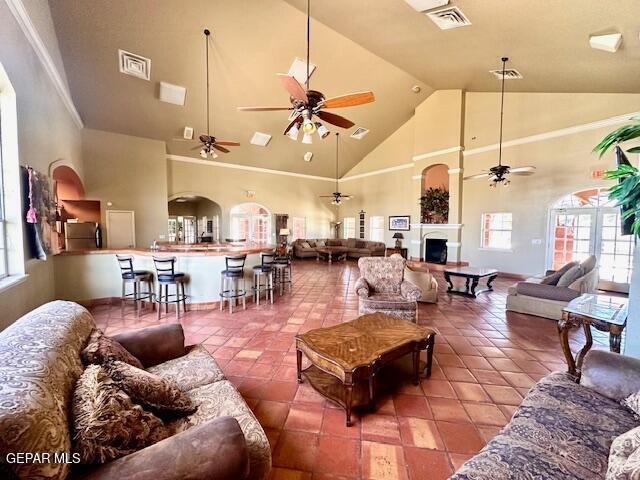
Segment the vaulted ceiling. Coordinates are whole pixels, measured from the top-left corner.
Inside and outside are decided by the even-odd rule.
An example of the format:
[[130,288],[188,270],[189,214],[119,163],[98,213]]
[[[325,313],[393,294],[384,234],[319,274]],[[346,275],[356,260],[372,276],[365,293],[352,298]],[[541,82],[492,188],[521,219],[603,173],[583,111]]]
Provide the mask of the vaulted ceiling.
[[[239,141],[243,144],[217,161],[331,177],[335,175],[335,144],[333,136],[321,141],[316,135],[312,146],[304,145],[281,135],[287,123],[287,112],[237,112],[236,107],[246,105],[288,105],[288,96],[274,74],[287,71],[295,57],[305,58],[306,0],[108,0],[53,0],[50,4],[72,96],[87,127],[166,141],[168,153],[199,157],[188,142],[178,141],[185,125],[194,127],[196,135],[206,129],[204,47],[203,28],[213,31],[211,55],[213,134],[222,139]],[[372,130],[363,140],[347,138],[353,130],[332,129],[342,132],[340,175],[345,173],[411,116],[415,107],[435,89],[460,88],[475,91],[498,90],[500,84],[487,71],[499,67],[499,57],[507,54],[525,79],[509,82],[508,88],[513,91],[578,92],[640,92],[640,45],[637,0],[481,0],[454,0],[473,25],[443,32],[424,15],[412,9],[402,0],[312,0],[311,61],[319,66],[311,79],[311,87],[322,91],[327,97],[369,89],[375,92],[376,103],[335,111]],[[124,75],[118,72],[118,48],[151,58],[151,82]],[[626,41],[616,55],[588,48],[589,34],[623,32]],[[158,101],[159,80],[187,87],[186,105],[180,107]],[[256,130],[273,135],[268,147],[251,146],[248,141]],[[314,152],[312,163],[302,161],[306,151]],[[411,91],[415,84],[421,88],[419,94]]]

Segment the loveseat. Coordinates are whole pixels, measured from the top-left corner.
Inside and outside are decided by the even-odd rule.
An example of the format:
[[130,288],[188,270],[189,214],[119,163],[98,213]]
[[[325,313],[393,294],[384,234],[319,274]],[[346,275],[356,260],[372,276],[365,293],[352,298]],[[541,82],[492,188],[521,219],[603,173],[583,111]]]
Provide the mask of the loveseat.
[[595,350],[588,353],[584,360],[580,384],[567,374],[558,372],[550,374],[542,379],[527,395],[509,423],[475,456],[469,460],[450,478],[456,480],[493,480],[538,479],[587,480],[604,479],[607,471],[611,444],[616,437],[636,427],[638,423],[632,411],[620,404],[621,400],[640,390],[640,360],[604,351]]
[[350,258],[358,258],[372,256],[384,256],[386,247],[383,242],[372,241],[350,238],[348,239],[296,239],[292,244],[294,254],[296,258],[316,258],[316,252],[318,248],[331,247],[339,247],[347,249],[347,256]]
[[[534,315],[555,320],[561,320],[563,310],[570,301],[585,293],[592,293],[597,289],[598,281],[598,270],[595,256],[590,256],[581,263],[571,262],[557,271],[547,270],[544,275],[529,278],[522,282],[517,283],[508,288],[508,293],[506,301],[506,310]],[[579,276],[566,286],[560,286],[558,282],[562,275],[577,265],[580,270]]]
[[194,414],[171,421],[175,424],[175,434],[155,444],[105,464],[90,467],[68,463],[5,463],[14,454],[20,452],[37,452],[68,455],[72,460],[72,442],[70,406],[75,385],[84,369],[80,356],[95,325],[93,318],[86,309],[72,302],[56,301],[44,305],[26,315],[0,333],[0,478],[31,478],[64,479],[72,478],[95,479],[177,480],[182,478],[209,480],[264,479],[270,470],[271,458],[268,440],[262,428],[238,392],[226,378],[211,355],[201,346],[185,347],[182,327],[178,324],[167,324],[120,335],[115,338],[151,372],[174,381],[199,406]]

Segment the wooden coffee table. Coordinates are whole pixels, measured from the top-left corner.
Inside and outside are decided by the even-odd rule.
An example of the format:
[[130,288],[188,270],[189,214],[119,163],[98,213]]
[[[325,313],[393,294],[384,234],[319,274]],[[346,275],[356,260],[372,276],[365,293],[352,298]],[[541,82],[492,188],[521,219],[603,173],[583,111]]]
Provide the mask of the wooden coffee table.
[[318,262],[321,258],[326,260],[330,264],[332,263],[333,259],[346,261],[348,249],[344,247],[324,247],[322,248],[317,248],[316,251],[317,256],[316,259]]
[[[379,313],[362,316],[353,321],[325,328],[314,329],[296,336],[297,364],[298,383],[302,383],[302,377],[306,378],[314,389],[327,398],[337,403],[346,410],[346,425],[351,426],[351,412],[353,407],[368,404],[372,411],[375,407],[376,376],[383,367],[398,358],[411,354],[413,362],[413,378],[415,385],[419,384],[420,376],[420,351],[427,349],[426,376],[430,376],[431,372],[435,337],[435,332],[405,320]],[[312,364],[302,371],[302,355],[303,351]]]
[[[461,267],[457,267],[453,268],[448,268],[444,270],[444,276],[449,286],[446,292],[460,294],[469,296],[476,298],[478,294],[488,291],[492,291],[492,283],[497,276],[498,272],[496,269],[489,268]],[[452,275],[453,276],[461,277],[466,279],[466,283],[464,289],[455,288],[451,280]],[[476,290],[480,279],[485,277],[487,278],[486,288],[478,290]],[[469,286],[471,280],[471,288]]]

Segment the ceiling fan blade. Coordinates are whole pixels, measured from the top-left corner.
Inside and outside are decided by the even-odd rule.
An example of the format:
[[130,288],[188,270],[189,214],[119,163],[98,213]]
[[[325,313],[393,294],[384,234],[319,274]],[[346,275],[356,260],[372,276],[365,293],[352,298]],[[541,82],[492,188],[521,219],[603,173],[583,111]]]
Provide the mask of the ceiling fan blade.
[[286,135],[289,131],[296,123],[300,122],[300,115],[298,115],[288,124],[284,131],[284,135]]
[[363,92],[356,92],[335,97],[325,100],[322,104],[322,108],[339,108],[356,106],[376,101],[373,92],[369,91],[365,91]]
[[216,145],[233,146],[240,146],[240,144],[239,142],[229,141],[216,141],[215,143]]
[[524,173],[525,174],[532,174],[536,168],[537,167],[531,166],[522,166],[524,167],[511,168],[508,173],[520,174]]
[[307,95],[305,90],[295,78],[286,74],[277,74],[277,75],[285,89],[287,90],[292,97],[296,99],[304,102],[308,101]]
[[202,149],[204,145],[202,143],[198,145],[191,148],[190,150],[195,150]]
[[343,128],[347,129],[353,127],[355,123],[339,115],[332,113],[323,111],[319,111],[315,114],[323,120],[333,125]]
[[217,150],[225,153],[229,153],[231,151],[226,148],[221,146],[220,146],[217,144],[212,144],[212,147]]
[[334,198],[334,195],[322,195],[320,196],[318,197],[320,198]]
[[282,111],[291,110],[294,108],[292,107],[276,107],[264,106],[266,107],[258,106],[251,106],[247,107],[237,107],[237,110],[242,111]]
[[482,173],[465,177],[464,176],[463,180],[468,180],[484,178],[488,177],[493,174],[486,172],[484,173]]
[[520,172],[508,172],[516,176],[530,176],[534,174],[536,172],[530,171],[522,171]]

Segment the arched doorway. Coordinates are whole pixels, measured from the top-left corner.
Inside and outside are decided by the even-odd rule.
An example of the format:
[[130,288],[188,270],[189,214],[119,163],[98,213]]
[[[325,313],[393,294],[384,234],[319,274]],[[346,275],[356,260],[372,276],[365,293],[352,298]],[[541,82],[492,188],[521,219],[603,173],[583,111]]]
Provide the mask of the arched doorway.
[[549,245],[547,263],[548,268],[556,269],[571,261],[581,261],[594,254],[598,260],[600,284],[599,289],[621,292],[628,292],[632,272],[634,243],[633,235],[622,235],[620,209],[609,199],[607,190],[603,188],[594,188],[576,192],[563,196],[550,209]]
[[60,165],[53,170],[52,175],[55,186],[55,195],[58,200],[82,200],[85,196],[85,191],[81,180],[74,170],[70,167],[65,165]]
[[244,203],[234,206],[230,211],[230,234],[232,239],[237,240],[243,240],[260,243],[270,243],[272,235],[272,216],[268,209],[260,204],[254,203]]
[[421,196],[420,200],[421,208],[421,223],[448,223],[449,201],[449,179],[448,166],[444,164],[434,164],[425,168],[422,173]]
[[220,228],[221,208],[219,204],[205,197],[194,195],[180,195],[168,201],[168,241],[173,242],[193,243],[212,242],[216,243],[220,241]]

